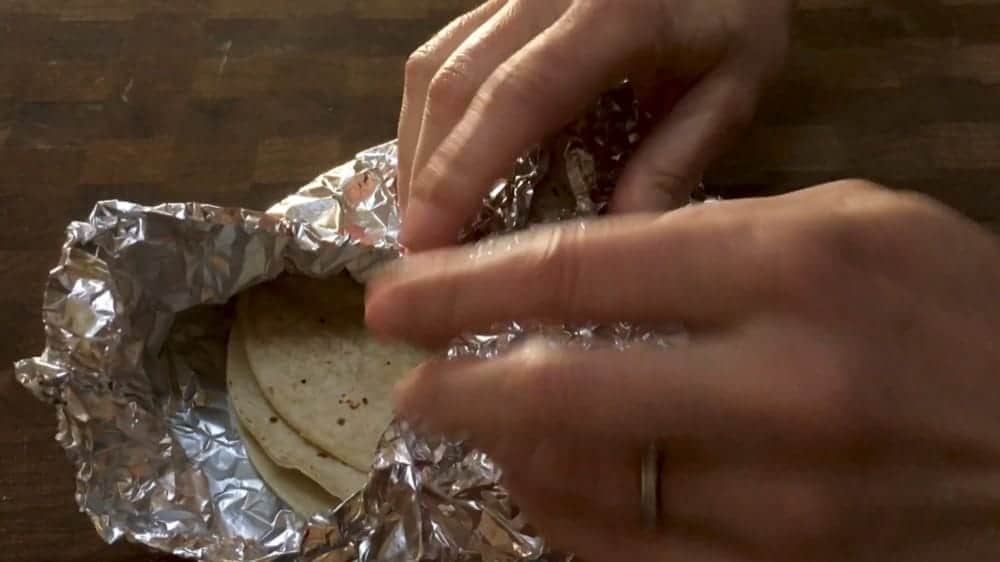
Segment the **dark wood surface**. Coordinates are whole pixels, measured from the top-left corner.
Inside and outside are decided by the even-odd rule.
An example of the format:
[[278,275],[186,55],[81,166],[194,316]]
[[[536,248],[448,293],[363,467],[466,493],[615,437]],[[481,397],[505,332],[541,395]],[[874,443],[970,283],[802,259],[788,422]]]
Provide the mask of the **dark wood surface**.
[[[196,200],[261,208],[359,149],[394,136],[404,57],[471,0],[5,0],[0,3],[0,305],[6,327],[0,347],[0,561],[132,562],[167,559],[130,545],[103,546],[73,501],[73,471],[54,440],[54,414],[14,383],[10,362],[41,350],[40,301],[44,274],[53,265],[66,222],[84,217],[97,199],[120,198],[149,203],[171,200]],[[755,130],[709,176],[717,190],[733,195],[776,192],[846,176],[860,176],[929,193],[994,228],[1000,230],[1000,3],[996,0],[801,0],[796,16],[796,37],[787,74],[767,97]]]

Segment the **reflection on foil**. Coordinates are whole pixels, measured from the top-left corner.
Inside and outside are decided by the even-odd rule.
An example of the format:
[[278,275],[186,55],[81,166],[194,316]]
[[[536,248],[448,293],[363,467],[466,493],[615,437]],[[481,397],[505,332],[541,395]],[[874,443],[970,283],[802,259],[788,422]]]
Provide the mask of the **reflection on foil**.
[[[390,142],[359,154],[355,160],[325,173],[266,213],[194,203],[147,207],[116,201],[98,203],[87,221],[71,223],[58,265],[48,277],[43,308],[47,345],[42,355],[16,363],[17,380],[41,399],[54,405],[59,423],[57,438],[77,469],[77,501],[106,541],[126,539],[183,556],[213,561],[277,559],[296,562],[453,561],[512,562],[546,557],[544,543],[525,523],[499,483],[500,471],[483,453],[465,449],[462,444],[418,437],[403,423],[391,425],[377,449],[368,485],[330,513],[305,522],[272,494],[250,464],[232,424],[225,399],[223,349],[228,327],[221,307],[238,292],[286,273],[328,278],[345,270],[363,281],[377,265],[399,256],[399,217],[395,202],[396,147]],[[642,118],[628,87],[606,95],[588,115],[545,144],[519,159],[510,178],[498,183],[464,238],[469,241],[526,227],[529,223],[601,212],[626,158],[639,141]],[[568,342],[610,341],[620,345],[639,340],[669,345],[656,334],[621,325],[547,328]],[[526,334],[543,329],[512,325],[489,336],[470,336],[455,344],[448,355],[493,356]]]

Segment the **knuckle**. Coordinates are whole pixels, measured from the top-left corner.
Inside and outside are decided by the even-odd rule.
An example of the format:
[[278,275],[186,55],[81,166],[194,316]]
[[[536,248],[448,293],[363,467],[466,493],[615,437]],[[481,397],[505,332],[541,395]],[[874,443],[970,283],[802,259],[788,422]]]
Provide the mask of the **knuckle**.
[[722,91],[717,100],[717,105],[719,109],[711,114],[710,118],[715,120],[711,129],[721,136],[720,141],[724,141],[749,128],[752,124],[757,108],[760,86],[741,78],[733,78]]
[[538,304],[538,311],[551,316],[563,316],[568,312],[576,310],[580,304],[581,294],[580,288],[581,276],[579,259],[574,251],[570,231],[565,228],[553,228],[540,237],[536,251],[532,255],[532,262],[526,270],[536,273],[536,278],[530,282],[542,285],[543,290],[538,292],[543,301]]
[[455,168],[454,162],[459,158],[455,148],[444,142],[430,158],[425,166],[421,169],[410,187],[410,196],[418,198],[435,208],[451,212],[468,212],[471,216],[475,211],[474,207],[466,208],[471,201],[466,194],[468,190],[462,189],[470,183],[466,178],[468,173],[463,170]]
[[748,95],[738,95],[733,97],[728,105],[727,125],[730,131],[743,131],[747,129],[752,125],[757,109],[757,103],[756,96]]
[[865,180],[846,180],[828,185],[831,197],[829,219],[817,224],[811,231],[814,244],[821,245],[839,266],[851,266],[863,270],[876,268],[885,260],[905,250],[911,239],[906,235],[909,225],[918,221],[926,225],[933,224],[936,207],[923,195],[895,191],[873,182]]
[[459,113],[464,112],[470,101],[475,95],[476,88],[473,82],[468,78],[467,74],[460,69],[458,65],[445,65],[431,79],[428,90],[428,108],[433,113]]
[[792,218],[790,223],[776,229],[776,239],[770,241],[771,257],[779,267],[779,273],[783,289],[796,298],[815,296],[821,298],[829,295],[828,291],[844,284],[855,269],[873,258],[879,245],[864,221],[859,221],[856,209],[868,209],[888,192],[882,187],[866,180],[843,180],[820,187],[822,200],[828,211],[820,218]]
[[569,390],[573,387],[566,379],[566,374],[560,354],[554,345],[540,340],[533,340],[524,344],[516,353],[516,374],[510,378],[511,386],[508,391],[526,406],[524,423],[536,424],[543,423],[561,423],[553,413],[554,406],[567,403]]
[[[475,308],[470,308],[470,304],[474,307],[475,303],[469,303],[468,292],[464,288],[461,279],[455,275],[450,275],[436,281],[443,290],[448,294],[453,296],[444,304],[442,304],[441,317],[444,321],[444,325],[449,326],[461,326],[463,321],[464,315]],[[425,193],[420,196],[427,198],[428,194]],[[414,302],[412,301],[398,301],[401,302]]]
[[952,214],[952,210],[944,204],[928,195],[912,191],[897,191],[892,193],[896,200],[898,212],[901,218],[908,221],[919,220],[930,220],[939,219]]
[[888,189],[874,181],[858,178],[850,178],[829,183],[826,187],[831,190],[847,194],[860,194],[867,195],[880,192],[884,192]]
[[768,282],[775,287],[775,297],[800,305],[814,305],[823,311],[844,301],[833,297],[856,289],[860,284],[870,282],[872,272],[887,273],[885,266],[912,245],[907,226],[919,221],[926,225],[932,223],[931,208],[923,197],[900,194],[871,181],[851,179],[820,186],[818,203],[824,206],[824,214],[819,217],[813,214],[793,217],[765,232],[761,247],[765,248],[763,259],[767,264]]
[[830,190],[840,196],[838,200],[846,215],[865,215],[865,212],[877,212],[880,216],[905,220],[911,220],[915,218],[929,218],[947,207],[933,198],[917,192],[904,190],[895,190],[869,180],[857,179],[849,179],[827,185]]
[[407,89],[418,88],[429,83],[435,72],[437,67],[436,63],[428,45],[424,45],[412,53],[408,58],[405,64],[404,78]]
[[[514,67],[509,63],[503,63],[491,88],[484,89],[482,93],[484,106],[494,103],[507,108],[515,108],[525,113],[531,113],[540,115],[549,111],[544,105],[549,97],[545,95],[550,87],[550,77],[541,76],[537,71]],[[566,68],[565,61],[558,61],[554,55],[550,62],[551,68]]]
[[664,162],[663,158],[648,158],[640,162],[636,163],[636,167],[653,188],[670,197],[670,208],[681,208],[690,201],[690,196],[697,187],[699,179],[690,173]]
[[625,10],[627,14],[634,14],[639,9],[639,5],[644,2],[629,1],[623,2],[620,0],[583,0],[580,4],[585,8],[584,13],[593,16],[597,14],[607,14],[612,9],[619,13]]
[[507,16],[510,22],[530,22],[534,28],[539,29],[545,28],[565,14],[572,5],[586,2],[586,0],[508,0],[507,5],[509,9],[501,14]]

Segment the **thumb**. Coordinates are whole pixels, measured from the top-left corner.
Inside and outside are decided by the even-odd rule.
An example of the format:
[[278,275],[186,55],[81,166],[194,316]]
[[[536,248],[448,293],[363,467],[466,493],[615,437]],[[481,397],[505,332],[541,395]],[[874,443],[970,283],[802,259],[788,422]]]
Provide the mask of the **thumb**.
[[706,167],[736,138],[751,124],[759,92],[759,85],[739,73],[722,67],[702,79],[671,109],[665,118],[644,141],[629,163],[615,193],[611,206],[613,212],[624,213],[673,210],[687,204],[691,193],[697,186]]

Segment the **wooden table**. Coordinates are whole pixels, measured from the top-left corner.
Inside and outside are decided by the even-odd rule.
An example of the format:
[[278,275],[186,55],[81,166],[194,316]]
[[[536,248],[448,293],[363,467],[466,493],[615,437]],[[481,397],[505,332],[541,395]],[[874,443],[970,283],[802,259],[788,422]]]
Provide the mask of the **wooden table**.
[[[0,281],[0,306],[7,325],[0,351],[5,370],[0,379],[0,559],[10,562],[167,560],[131,545],[103,546],[74,504],[72,469],[54,440],[54,415],[12,381],[10,362],[41,351],[40,300],[44,274],[54,262],[66,222],[86,216],[95,201],[114,197],[148,203],[170,200],[196,200],[261,208],[361,148],[393,137],[405,56],[470,0],[7,0],[0,2]],[[995,0],[801,0],[790,69],[763,105],[757,128],[709,176],[715,189],[731,195],[777,192],[843,176],[862,176],[931,193],[978,220],[1000,229],[1000,4]]]

